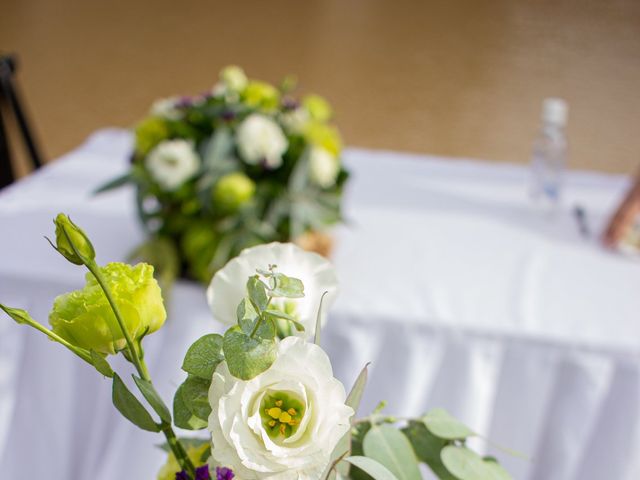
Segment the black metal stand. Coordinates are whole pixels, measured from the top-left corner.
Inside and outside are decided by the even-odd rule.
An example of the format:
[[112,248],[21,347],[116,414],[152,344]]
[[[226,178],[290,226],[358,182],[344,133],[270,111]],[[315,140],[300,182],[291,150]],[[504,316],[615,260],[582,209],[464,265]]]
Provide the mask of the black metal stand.
[[32,163],[34,169],[40,168],[42,164],[42,158],[31,131],[28,120],[24,112],[14,79],[16,67],[16,60],[13,55],[0,56],[0,189],[16,180],[12,165],[10,148],[7,131],[5,127],[6,121],[10,115],[14,118]]

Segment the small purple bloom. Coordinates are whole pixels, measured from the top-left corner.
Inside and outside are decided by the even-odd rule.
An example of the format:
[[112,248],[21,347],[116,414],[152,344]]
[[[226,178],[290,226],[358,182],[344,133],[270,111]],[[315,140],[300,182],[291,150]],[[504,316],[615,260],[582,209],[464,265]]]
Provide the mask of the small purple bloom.
[[235,112],[229,110],[225,110],[222,114],[222,119],[226,121],[230,121],[234,119],[236,115],[235,116]]
[[176,473],[175,480],[189,480],[189,478],[186,472],[185,471],[181,471],[181,472]]
[[284,110],[294,110],[299,107],[299,102],[295,99],[291,97],[285,97],[282,101],[282,106]]
[[180,108],[187,108],[193,105],[193,99],[187,96],[183,96],[177,101],[176,106]]
[[208,464],[200,467],[196,468],[195,476],[195,480],[210,480],[210,476]]
[[224,467],[216,467],[216,480],[232,480],[235,476],[232,470],[228,468]]

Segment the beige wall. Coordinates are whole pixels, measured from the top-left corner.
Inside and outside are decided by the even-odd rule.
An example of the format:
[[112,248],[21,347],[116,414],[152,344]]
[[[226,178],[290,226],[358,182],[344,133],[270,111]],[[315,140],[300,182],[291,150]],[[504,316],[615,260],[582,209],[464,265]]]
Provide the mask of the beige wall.
[[333,101],[347,143],[362,146],[526,163],[543,96],[564,96],[570,103],[571,166],[625,172],[640,165],[640,2],[631,0],[498,1],[313,0],[228,1],[126,0],[2,0],[0,11],[0,48],[18,53],[22,61],[20,80],[48,156],[54,157],[74,147],[93,130],[109,125],[128,126],[144,115],[151,101],[160,96],[203,91],[215,82],[218,69],[231,62],[243,65],[250,76],[275,81],[290,73],[296,73],[305,91],[317,91]]

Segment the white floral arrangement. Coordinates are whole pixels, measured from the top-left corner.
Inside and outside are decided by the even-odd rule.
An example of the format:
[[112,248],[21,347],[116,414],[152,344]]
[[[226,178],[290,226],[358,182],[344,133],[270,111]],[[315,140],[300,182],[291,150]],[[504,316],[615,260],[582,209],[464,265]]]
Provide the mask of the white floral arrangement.
[[[86,234],[65,215],[59,213],[54,222],[56,227],[54,248],[70,262],[88,269],[85,288],[56,297],[49,319],[51,330],[34,320],[27,311],[0,304],[0,308],[19,324],[29,325],[64,346],[112,382],[114,407],[127,419],[141,429],[165,435],[168,460],[158,473],[158,480],[259,480],[324,480],[338,478],[389,480],[420,480],[420,464],[443,480],[502,480],[511,478],[493,457],[480,457],[465,444],[475,433],[441,409],[434,409],[419,418],[403,418],[382,414],[383,403],[366,417],[355,417],[366,384],[368,367],[363,368],[349,393],[333,375],[331,361],[320,345],[320,334],[326,311],[337,295],[336,273],[327,259],[291,244],[274,243],[246,249],[216,273],[206,294],[215,320],[231,325],[224,334],[210,333],[200,338],[187,350],[182,367],[188,376],[176,391],[171,410],[155,389],[144,359],[143,339],[163,326],[166,316],[162,295],[150,264],[111,263],[101,267],[95,261],[95,250]],[[108,356],[122,354],[134,370],[130,386],[111,367]],[[179,438],[174,428],[209,431],[209,438]]]
[[293,94],[295,83],[289,78],[278,87],[262,81],[249,79],[239,67],[231,66],[222,70],[218,83],[210,91],[194,96],[173,97],[156,101],[145,119],[135,127],[135,141],[130,171],[99,189],[103,191],[129,184],[135,186],[137,209],[141,221],[148,232],[148,241],[137,250],[137,257],[153,264],[161,278],[170,279],[180,274],[207,283],[215,272],[246,247],[277,241],[294,241],[307,248],[327,255],[332,244],[327,230],[341,220],[341,197],[348,174],[341,161],[342,140],[337,129],[332,123],[333,112],[329,103],[319,95],[309,94],[298,100]]

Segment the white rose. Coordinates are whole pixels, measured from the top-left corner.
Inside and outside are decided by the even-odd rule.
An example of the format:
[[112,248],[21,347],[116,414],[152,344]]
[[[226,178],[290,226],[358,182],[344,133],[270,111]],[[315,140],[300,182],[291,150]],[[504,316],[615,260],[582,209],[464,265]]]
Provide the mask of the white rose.
[[187,180],[197,173],[200,163],[199,157],[193,147],[193,143],[185,140],[169,140],[162,142],[151,151],[145,160],[146,167],[155,181],[163,188],[170,191],[178,188]]
[[212,435],[212,456],[216,463],[232,469],[238,478],[245,480],[263,479],[294,480],[317,480],[330,461],[330,455],[341,438],[350,429],[350,419],[354,413],[353,409],[345,404],[345,388],[333,375],[331,364],[325,352],[318,346],[295,337],[288,337],[278,343],[278,354],[276,360],[268,370],[248,381],[239,380],[231,375],[225,362],[221,363],[214,373],[208,398],[212,408],[207,425]]
[[239,152],[246,163],[251,164],[256,164],[263,162],[270,168],[278,168],[282,163],[282,156],[286,151],[288,147],[288,142],[280,126],[271,118],[260,114],[255,113],[248,116],[239,126],[236,135]]
[[312,147],[309,153],[309,167],[311,180],[321,187],[328,188],[334,185],[340,170],[340,166],[339,159],[323,148],[319,147]]
[[292,133],[301,134],[303,133],[305,127],[309,121],[310,117],[308,111],[302,108],[296,108],[292,110],[285,113],[281,114],[280,118],[282,123],[286,129]]
[[[243,250],[238,257],[231,260],[215,274],[207,290],[207,299],[215,320],[231,325],[237,322],[236,313],[238,305],[246,295],[246,282],[249,277],[256,274],[257,269],[267,270],[270,265],[277,265],[277,272],[300,279],[303,283],[305,292],[304,297],[295,299],[273,299],[271,306],[285,311],[296,318],[305,328],[304,335],[308,338],[314,335],[318,312],[323,293],[327,292],[323,301],[323,313],[321,319],[322,326],[326,321],[326,313],[335,300],[337,293],[337,276],[333,265],[325,258],[315,253],[308,252],[291,243],[272,243]],[[290,328],[290,322],[283,321]],[[289,334],[295,333],[289,330]]]
[[178,120],[182,118],[182,111],[177,107],[180,101],[180,97],[170,97],[157,100],[153,103],[150,109],[150,115],[159,117],[164,118],[170,120]]

